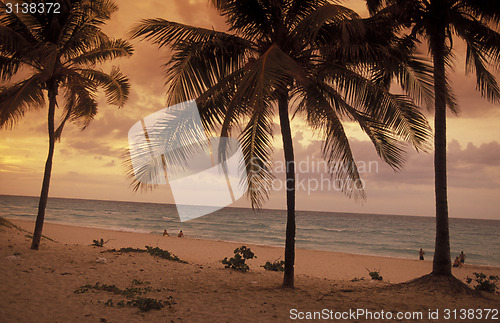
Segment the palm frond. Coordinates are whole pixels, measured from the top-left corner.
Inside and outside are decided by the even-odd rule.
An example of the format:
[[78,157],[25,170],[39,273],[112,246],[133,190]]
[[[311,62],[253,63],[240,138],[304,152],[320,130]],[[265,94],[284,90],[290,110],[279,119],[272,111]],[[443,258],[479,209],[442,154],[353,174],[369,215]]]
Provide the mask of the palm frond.
[[350,31],[363,32],[363,24],[361,24],[359,15],[352,10],[343,6],[335,4],[325,4],[312,12],[306,17],[301,20],[291,33],[291,39],[298,37],[305,40],[308,45],[315,42],[318,35],[327,23],[331,25],[340,24],[340,28],[346,33]]
[[10,56],[12,57],[1,55],[0,53],[0,81],[7,81],[9,80],[16,74],[19,69],[21,65],[21,61],[15,57]]
[[230,30],[242,35],[247,39],[252,40],[268,36],[272,33],[273,19],[272,1],[246,0],[210,0],[213,6],[219,11],[220,15],[226,18],[226,23],[230,26]]
[[383,87],[354,72],[337,65],[331,64],[326,62],[321,65],[321,70],[328,75],[325,79],[331,79],[327,83],[334,85],[341,91],[348,101],[356,105],[359,110],[365,113],[378,122],[384,124],[393,130],[402,139],[412,144],[416,149],[420,149],[425,151],[429,149],[428,141],[431,136],[430,128],[424,116],[419,110],[419,108],[404,96],[391,94]]
[[108,102],[109,104],[116,105],[122,107],[125,103],[127,101],[130,90],[130,85],[127,77],[123,75],[117,67],[113,67],[110,74],[105,73],[101,70],[91,69],[81,69],[79,70],[81,74],[99,87],[99,86],[103,88]]
[[243,67],[233,73],[225,77],[216,84],[207,90],[200,96],[196,100],[204,127],[208,131],[215,131],[220,130],[219,126],[228,121],[225,120],[231,117],[230,106],[233,98],[237,90],[237,86],[241,80],[246,71]]
[[285,21],[285,25],[290,27],[291,30],[296,27],[296,25],[306,17],[323,5],[329,4],[329,2],[325,0],[293,0],[291,1],[286,1],[284,5],[286,14]]
[[9,86],[0,87],[0,128],[7,126],[12,127],[19,119],[23,117],[25,112],[31,109],[41,108],[44,104],[45,100],[41,84],[44,82],[41,76],[37,74],[25,80]]
[[497,2],[493,1],[475,0],[461,0],[457,2],[456,7],[458,7],[460,11],[485,20],[488,23],[492,23],[497,25],[500,24],[500,8]]
[[395,170],[400,169],[405,161],[404,156],[403,144],[400,142],[398,134],[384,124],[379,122],[369,115],[356,109],[346,102],[340,93],[326,83],[316,82],[317,91],[323,96],[339,115],[348,117],[349,119],[358,123],[363,131],[367,134],[374,145],[378,155],[390,166]]
[[[8,48],[18,48],[27,42],[30,43],[36,43],[37,39],[33,33],[34,29],[42,27],[29,15],[23,15],[13,12],[9,14],[7,12],[6,1],[2,0],[0,3],[0,29],[3,29],[0,34],[6,33],[0,37],[0,44],[2,44]],[[22,1],[14,0],[16,1],[9,1],[9,3],[22,5]],[[18,43],[13,43],[11,39],[17,39]],[[8,35],[8,37],[4,36]]]
[[101,46],[101,44],[110,44],[110,38],[102,31],[100,27],[92,25],[72,26],[73,29],[65,31],[61,34],[61,39],[58,41],[63,44],[60,52],[63,57],[68,61],[89,51]]
[[131,30],[132,38],[140,38],[151,41],[161,47],[169,45],[172,46],[181,43],[201,43],[215,39],[219,39],[229,41],[237,41],[244,44],[248,47],[251,47],[251,42],[235,35],[204,28],[195,27],[158,18],[159,19],[147,19],[143,20]]
[[434,99],[434,88],[433,71],[432,67],[427,60],[418,57],[412,56],[407,62],[395,65],[394,73],[402,89],[417,103],[425,105],[430,111],[433,107]]
[[331,174],[341,183],[340,188],[348,197],[360,198],[364,199],[365,195],[362,183],[353,154],[352,153],[348,139],[341,121],[336,113],[328,101],[317,86],[318,84],[304,86],[304,92],[301,100],[300,105],[306,107],[304,110],[306,114],[308,124],[315,130],[319,131],[322,134],[324,141],[322,148],[322,152],[329,169],[336,172]]
[[221,82],[227,77],[243,67],[246,58],[249,53],[250,49],[247,42],[240,42],[240,38],[228,37],[225,35],[215,35],[203,42],[184,42],[176,44],[174,48],[176,51],[167,65],[167,70],[166,83],[169,84],[168,94],[168,104],[175,104],[198,98],[209,89]]
[[65,109],[69,115],[69,120],[73,122],[77,122],[81,123],[82,129],[85,129],[93,119],[96,114],[97,114],[98,106],[96,98],[97,89],[97,85],[91,80],[78,73],[68,71],[66,74],[66,79],[64,83],[64,86],[66,90],[66,97],[67,101]]
[[457,32],[466,42],[467,47],[466,56],[466,73],[475,72],[477,84],[477,88],[484,97],[493,102],[498,102],[500,99],[500,89],[494,75],[488,71],[486,62],[489,61],[491,65],[498,65],[500,62],[500,34],[490,28],[479,21],[456,14],[452,16],[455,22],[454,27]]
[[453,19],[453,27],[458,36],[464,39],[466,43],[476,48],[477,51],[484,55],[484,58],[491,62],[491,65],[496,65],[497,67],[500,63],[500,32],[491,28],[492,27],[484,22],[468,16],[452,11],[451,19]]
[[[246,181],[247,195],[250,199],[253,208],[260,209],[265,201],[269,198],[270,187],[274,178],[271,172],[272,135],[272,117],[271,110],[268,105],[267,101],[263,100],[263,103],[258,110],[256,108],[247,125],[241,134],[239,140],[242,146],[247,176]],[[220,151],[219,153],[225,153]]]
[[385,3],[385,0],[366,0],[367,7],[370,14],[373,15],[377,13],[383,7]]
[[115,40],[111,40],[108,42],[102,42],[99,46],[88,51],[70,60],[70,63],[78,65],[86,65],[90,64],[93,65],[97,63],[102,63],[113,59],[118,57],[122,57],[131,56],[133,52],[133,48],[127,41],[120,39]]
[[8,54],[14,54],[21,51],[26,48],[30,46],[30,44],[27,40],[22,37],[22,35],[16,32],[10,28],[4,25],[0,25],[0,52]]
[[486,97],[489,101],[494,102],[500,101],[500,89],[494,75],[488,71],[485,65],[485,59],[479,50],[471,44],[467,44],[467,51],[466,62],[467,72],[471,72],[475,71],[476,75],[477,84],[477,88],[480,92],[482,96]]

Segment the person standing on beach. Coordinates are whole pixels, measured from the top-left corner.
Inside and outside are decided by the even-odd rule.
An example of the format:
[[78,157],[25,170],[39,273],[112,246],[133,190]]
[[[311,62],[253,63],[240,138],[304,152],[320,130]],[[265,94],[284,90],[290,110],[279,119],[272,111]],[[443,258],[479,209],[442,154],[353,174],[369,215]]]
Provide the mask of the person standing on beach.
[[422,247],[419,252],[419,257],[420,255],[419,259],[421,260],[424,260],[424,257],[425,253],[422,249]]
[[178,235],[178,237],[184,237],[184,235],[181,229]]
[[462,250],[459,256],[460,260],[460,261],[463,265],[465,262],[466,256]]
[[169,235],[166,229],[165,229],[163,233],[163,236],[167,236],[168,238]]

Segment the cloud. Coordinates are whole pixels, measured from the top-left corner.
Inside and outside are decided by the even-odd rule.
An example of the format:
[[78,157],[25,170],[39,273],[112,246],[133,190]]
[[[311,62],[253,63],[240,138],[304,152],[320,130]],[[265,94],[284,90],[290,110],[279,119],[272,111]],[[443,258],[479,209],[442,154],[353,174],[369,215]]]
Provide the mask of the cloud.
[[76,154],[93,155],[100,156],[98,155],[115,157],[120,156],[123,150],[111,147],[111,146],[101,142],[92,140],[84,139],[71,138],[67,140],[66,147],[72,148],[72,149],[76,150]]
[[455,139],[448,144],[448,158],[450,159],[452,167],[469,166],[490,166],[499,167],[500,163],[500,144],[496,141],[482,144],[478,147],[471,143],[468,143],[464,150],[462,149],[460,144]]

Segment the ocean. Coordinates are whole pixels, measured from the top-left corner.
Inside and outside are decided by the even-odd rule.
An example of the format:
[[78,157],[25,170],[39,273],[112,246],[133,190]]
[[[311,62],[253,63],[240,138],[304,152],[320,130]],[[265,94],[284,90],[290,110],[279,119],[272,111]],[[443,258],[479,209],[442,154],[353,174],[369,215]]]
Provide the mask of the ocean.
[[[180,229],[188,237],[275,246],[284,246],[285,237],[286,211],[280,210],[264,210],[255,212],[250,209],[228,207],[197,219],[181,223],[178,217],[175,205],[146,203],[57,198],[49,198],[45,222],[124,231],[151,233],[160,235],[166,228],[170,234],[176,234]],[[434,247],[434,219],[430,217],[326,212],[297,211],[296,248],[322,250],[358,254],[417,259],[420,247],[426,252],[426,259],[432,259]],[[467,256],[466,263],[482,265],[500,266],[500,221],[495,220],[462,219],[450,218],[451,254],[453,258],[463,250]],[[0,216],[14,219],[35,220],[37,211],[38,197],[10,196],[0,195]]]

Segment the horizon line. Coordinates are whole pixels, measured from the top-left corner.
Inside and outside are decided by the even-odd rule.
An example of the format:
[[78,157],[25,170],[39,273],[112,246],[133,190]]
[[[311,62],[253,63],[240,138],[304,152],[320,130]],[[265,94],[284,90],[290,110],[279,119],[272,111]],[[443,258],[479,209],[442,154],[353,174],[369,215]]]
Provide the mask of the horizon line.
[[[350,215],[365,215],[398,216],[409,217],[430,218],[434,219],[436,216],[422,215],[396,214],[382,213],[368,213],[352,212],[334,211],[312,210],[298,210],[298,209],[294,211],[303,212],[328,213],[340,213]],[[155,202],[148,202],[132,201],[122,200],[100,199],[85,198],[69,197],[49,196],[48,199],[57,199],[80,200],[94,201],[115,202],[119,202],[143,204],[158,204],[172,206],[177,206],[173,203]],[[253,210],[254,212],[271,211],[286,211],[286,209],[272,208],[264,208],[255,210],[250,207],[245,207],[227,206],[222,209],[228,208],[237,209],[242,209]],[[455,217],[450,216],[449,219],[470,220],[479,220],[496,221],[500,221],[500,219],[488,218],[477,218]],[[6,194],[0,193],[0,196],[22,197],[26,197],[39,198],[39,196],[28,195]],[[199,205],[200,208],[205,206]]]

